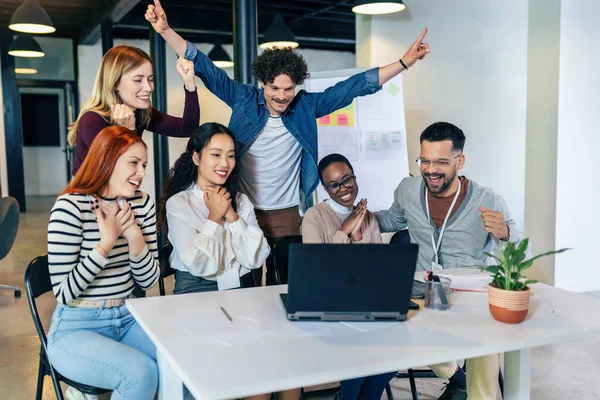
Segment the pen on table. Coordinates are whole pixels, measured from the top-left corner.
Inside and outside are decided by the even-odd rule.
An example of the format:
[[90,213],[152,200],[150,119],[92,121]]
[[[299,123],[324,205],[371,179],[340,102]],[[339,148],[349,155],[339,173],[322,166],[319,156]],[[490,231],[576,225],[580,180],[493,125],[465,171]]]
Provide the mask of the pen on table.
[[229,320],[231,322],[232,322],[232,318],[231,317],[225,309],[221,306],[220,308],[221,310],[224,314]]

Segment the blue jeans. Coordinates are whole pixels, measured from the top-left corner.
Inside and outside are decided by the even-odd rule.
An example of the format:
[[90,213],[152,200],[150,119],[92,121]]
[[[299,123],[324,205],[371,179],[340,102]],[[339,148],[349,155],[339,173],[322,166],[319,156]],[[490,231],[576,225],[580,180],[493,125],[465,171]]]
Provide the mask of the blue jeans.
[[363,400],[381,400],[382,394],[390,380],[395,377],[396,371],[388,373],[341,381],[340,390],[337,397],[337,400],[355,400],[359,398]]
[[111,400],[153,400],[158,384],[158,368],[156,362],[156,348],[124,305],[111,308],[76,308],[58,304],[54,312],[48,336],[48,355],[56,370],[66,377],[80,383],[112,390]]

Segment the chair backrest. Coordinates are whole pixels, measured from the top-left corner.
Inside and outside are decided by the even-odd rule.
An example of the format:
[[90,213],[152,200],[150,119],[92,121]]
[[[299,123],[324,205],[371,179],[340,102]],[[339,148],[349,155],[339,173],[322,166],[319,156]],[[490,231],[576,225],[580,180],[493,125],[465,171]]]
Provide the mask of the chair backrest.
[[164,279],[169,276],[175,274],[175,270],[170,267],[169,258],[173,250],[173,247],[171,243],[166,243],[159,251],[159,262],[160,266],[159,287],[159,292],[161,296],[165,296]]
[[49,272],[47,255],[43,255],[37,257],[30,262],[26,269],[24,278],[27,297],[33,321],[45,351],[47,340],[46,335],[36,305],[36,299],[43,294],[52,291],[52,286]]
[[392,244],[410,244],[410,237],[409,232],[407,229],[403,230],[402,230],[395,233],[390,240],[391,245]]
[[12,197],[4,197],[0,199],[0,260],[6,257],[10,251],[14,243],[18,231],[20,212],[17,200]]
[[273,256],[276,280],[278,284],[287,284],[289,256],[289,246],[293,243],[302,243],[302,235],[289,235],[291,236],[286,236],[276,239],[273,249]]

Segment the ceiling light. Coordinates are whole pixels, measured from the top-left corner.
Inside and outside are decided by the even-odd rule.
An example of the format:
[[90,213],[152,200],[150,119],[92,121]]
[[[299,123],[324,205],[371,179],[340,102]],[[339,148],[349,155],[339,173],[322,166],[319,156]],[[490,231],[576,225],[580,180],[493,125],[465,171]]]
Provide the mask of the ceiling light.
[[37,74],[38,71],[36,69],[32,68],[15,68],[15,73],[20,74]]
[[52,33],[56,31],[50,18],[44,9],[40,6],[36,0],[25,0],[21,6],[16,10],[11,19],[9,27],[12,30],[20,32],[41,34]]
[[296,41],[295,36],[288,26],[285,23],[281,15],[277,14],[274,18],[273,22],[265,32],[263,39],[263,43],[259,44],[262,49],[277,47],[281,48],[286,47],[296,48],[300,45]]
[[29,58],[36,57],[42,57],[45,55],[37,41],[29,34],[21,34],[15,38],[9,49],[8,54],[12,56],[19,57],[25,57]]
[[359,14],[367,14],[371,15],[386,14],[398,12],[403,11],[406,7],[401,0],[356,0],[355,5],[352,9],[353,12]]
[[219,42],[216,42],[212,50],[208,54],[209,59],[211,59],[216,66],[220,68],[229,68],[234,66],[234,62],[232,61],[230,57]]

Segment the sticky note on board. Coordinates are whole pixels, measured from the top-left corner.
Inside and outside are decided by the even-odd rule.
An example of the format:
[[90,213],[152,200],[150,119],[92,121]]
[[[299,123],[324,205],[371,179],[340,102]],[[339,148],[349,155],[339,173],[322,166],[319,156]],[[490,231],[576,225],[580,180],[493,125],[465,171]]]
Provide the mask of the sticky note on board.
[[319,118],[319,124],[324,125],[329,125],[330,123],[330,115],[329,115]]
[[392,95],[390,96],[396,97],[399,92],[400,88],[400,87],[392,83],[390,83],[387,90],[387,94]]
[[338,125],[343,126],[347,126],[349,122],[349,118],[347,114],[338,114],[337,117],[337,121]]

